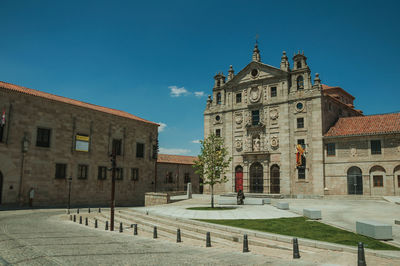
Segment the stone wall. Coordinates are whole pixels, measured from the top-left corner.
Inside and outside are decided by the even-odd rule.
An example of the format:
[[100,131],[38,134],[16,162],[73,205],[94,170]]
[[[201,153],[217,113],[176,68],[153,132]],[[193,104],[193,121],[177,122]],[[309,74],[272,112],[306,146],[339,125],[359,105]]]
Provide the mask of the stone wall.
[[167,193],[160,193],[152,192],[149,192],[145,193],[145,206],[150,206],[167,204],[170,203],[170,195]]
[[[103,180],[98,179],[98,166],[111,167],[109,155],[111,152],[113,139],[122,139],[122,154],[117,156],[117,167],[123,168],[123,180],[116,180],[116,205],[144,205],[144,192],[154,190],[155,164],[156,160],[152,159],[152,147],[156,142],[158,136],[157,125],[143,122],[39,97],[23,94],[0,88],[0,106],[6,108],[7,112],[5,135],[0,143],[0,170],[3,176],[2,204],[14,204],[19,202],[18,195],[21,194],[22,203],[27,204],[29,190],[33,187],[35,191],[34,206],[66,206],[68,199],[68,183],[66,178],[55,179],[55,169],[57,163],[66,164],[66,177],[72,177],[71,192],[71,205],[110,205],[111,172],[107,171],[107,178]],[[38,147],[36,143],[38,127],[51,129],[50,148]],[[75,139],[77,134],[89,135],[90,139],[88,152],[76,151],[75,146]],[[88,177],[84,179],[78,179],[78,164],[88,165]],[[145,147],[144,158],[136,158],[136,142],[144,143]],[[139,168],[139,176],[137,180],[132,180],[131,168]],[[28,144],[26,153],[22,151],[22,144],[25,137]]]
[[[188,164],[166,163],[162,163],[158,162],[157,165],[157,181],[156,190],[157,192],[180,191],[185,191],[187,183],[185,181],[185,174],[189,174],[188,175],[190,179],[189,182],[193,183],[192,184],[193,193],[200,193],[199,179],[199,175],[195,173],[195,170],[192,165]],[[169,181],[167,177],[168,173],[172,173],[172,182],[167,182]]]

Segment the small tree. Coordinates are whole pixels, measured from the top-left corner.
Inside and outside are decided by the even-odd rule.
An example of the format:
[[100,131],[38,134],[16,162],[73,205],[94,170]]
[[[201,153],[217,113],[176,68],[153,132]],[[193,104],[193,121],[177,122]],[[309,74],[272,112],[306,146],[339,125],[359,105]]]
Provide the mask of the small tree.
[[211,188],[211,207],[214,208],[214,193],[213,188],[215,184],[227,183],[228,178],[224,175],[229,164],[232,158],[227,156],[228,152],[224,146],[223,138],[218,137],[214,134],[212,134],[203,141],[200,141],[201,145],[201,152],[198,158],[193,166],[196,170],[195,171],[203,180],[203,184],[200,185],[209,184]]

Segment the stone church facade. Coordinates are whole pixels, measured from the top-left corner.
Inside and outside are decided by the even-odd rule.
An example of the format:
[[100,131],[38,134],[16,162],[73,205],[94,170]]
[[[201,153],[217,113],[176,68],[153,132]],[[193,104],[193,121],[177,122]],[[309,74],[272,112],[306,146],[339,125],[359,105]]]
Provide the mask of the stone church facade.
[[[291,195],[360,194],[348,188],[353,186],[347,172],[352,165],[365,164],[368,160],[373,172],[382,173],[383,164],[391,174],[386,174],[383,180],[392,179],[385,182],[388,189],[364,189],[361,194],[396,194],[400,179],[394,177],[400,166],[399,154],[400,148],[400,117],[394,120],[399,123],[388,131],[374,132],[373,135],[382,135],[386,146],[386,138],[391,140],[391,148],[381,147],[386,150],[380,159],[386,163],[375,165],[368,156],[346,158],[346,168],[342,159],[342,154],[348,154],[347,150],[354,145],[367,145],[371,134],[368,130],[354,134],[339,136],[329,134],[337,123],[342,122],[348,126],[347,119],[355,117],[364,119],[362,111],[355,109],[353,103],[355,98],[340,87],[330,87],[322,84],[318,74],[312,79],[306,56],[299,52],[293,56],[293,67],[291,67],[287,56],[284,51],[278,68],[262,63],[257,43],[253,52],[252,61],[236,75],[231,65],[227,78],[221,73],[215,74],[212,95],[209,96],[204,114],[204,135],[215,134],[223,138],[232,159],[228,172],[229,182],[215,187],[216,192],[234,192],[242,188],[244,192]],[[362,169],[363,180],[365,188],[370,187],[373,179],[367,166]],[[327,148],[332,155],[332,143],[336,144],[337,156],[327,156]],[[362,147],[357,152],[362,153]]]

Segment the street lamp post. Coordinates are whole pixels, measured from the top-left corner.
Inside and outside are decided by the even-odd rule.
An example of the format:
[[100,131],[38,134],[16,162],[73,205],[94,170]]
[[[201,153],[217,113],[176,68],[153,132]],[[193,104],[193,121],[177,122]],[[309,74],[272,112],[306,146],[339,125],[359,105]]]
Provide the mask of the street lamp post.
[[70,212],[70,205],[71,187],[72,181],[72,177],[71,175],[68,179],[68,215]]
[[114,231],[114,217],[115,199],[115,181],[116,163],[116,154],[114,149],[113,152],[111,156],[112,168],[112,183],[111,192],[111,196],[110,221],[110,231]]

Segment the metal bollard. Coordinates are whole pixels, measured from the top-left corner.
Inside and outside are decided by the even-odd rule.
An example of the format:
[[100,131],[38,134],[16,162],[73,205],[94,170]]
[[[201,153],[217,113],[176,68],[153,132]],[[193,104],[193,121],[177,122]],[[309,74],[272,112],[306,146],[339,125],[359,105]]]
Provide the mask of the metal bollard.
[[131,223],[130,228],[133,228],[133,224],[132,225]]
[[79,207],[77,210],[77,214],[79,214]]
[[95,219],[95,228],[98,228],[98,221],[99,220]]
[[179,228],[177,230],[177,243],[183,242],[181,240],[181,232]]
[[73,221],[76,222],[76,215],[73,215]]
[[153,234],[153,238],[156,239],[158,237],[157,234],[157,228],[158,227],[154,226]]
[[211,247],[211,241],[210,232],[207,232],[206,237],[206,247]]
[[358,258],[357,265],[360,266],[366,266],[366,263],[364,249],[364,244],[361,242],[359,242],[358,245]]
[[80,216],[79,223],[82,224],[82,216]]
[[243,252],[249,252],[248,243],[248,238],[247,234],[244,234],[243,241]]
[[70,219],[72,222],[72,215],[70,215]]
[[98,212],[101,213],[101,208],[99,208]]
[[88,209],[88,213],[92,212],[91,211],[89,207]]
[[301,257],[299,253],[298,241],[297,238],[293,238],[293,258],[296,259],[300,258]]
[[123,231],[123,226],[121,221],[120,223],[119,232],[122,233]]
[[138,235],[137,226],[137,224],[134,224],[134,235]]
[[70,209],[68,209],[67,212],[67,214],[70,214]]
[[105,226],[105,230],[108,230],[108,221],[106,221]]
[[85,225],[88,226],[88,217],[86,217],[85,220]]

